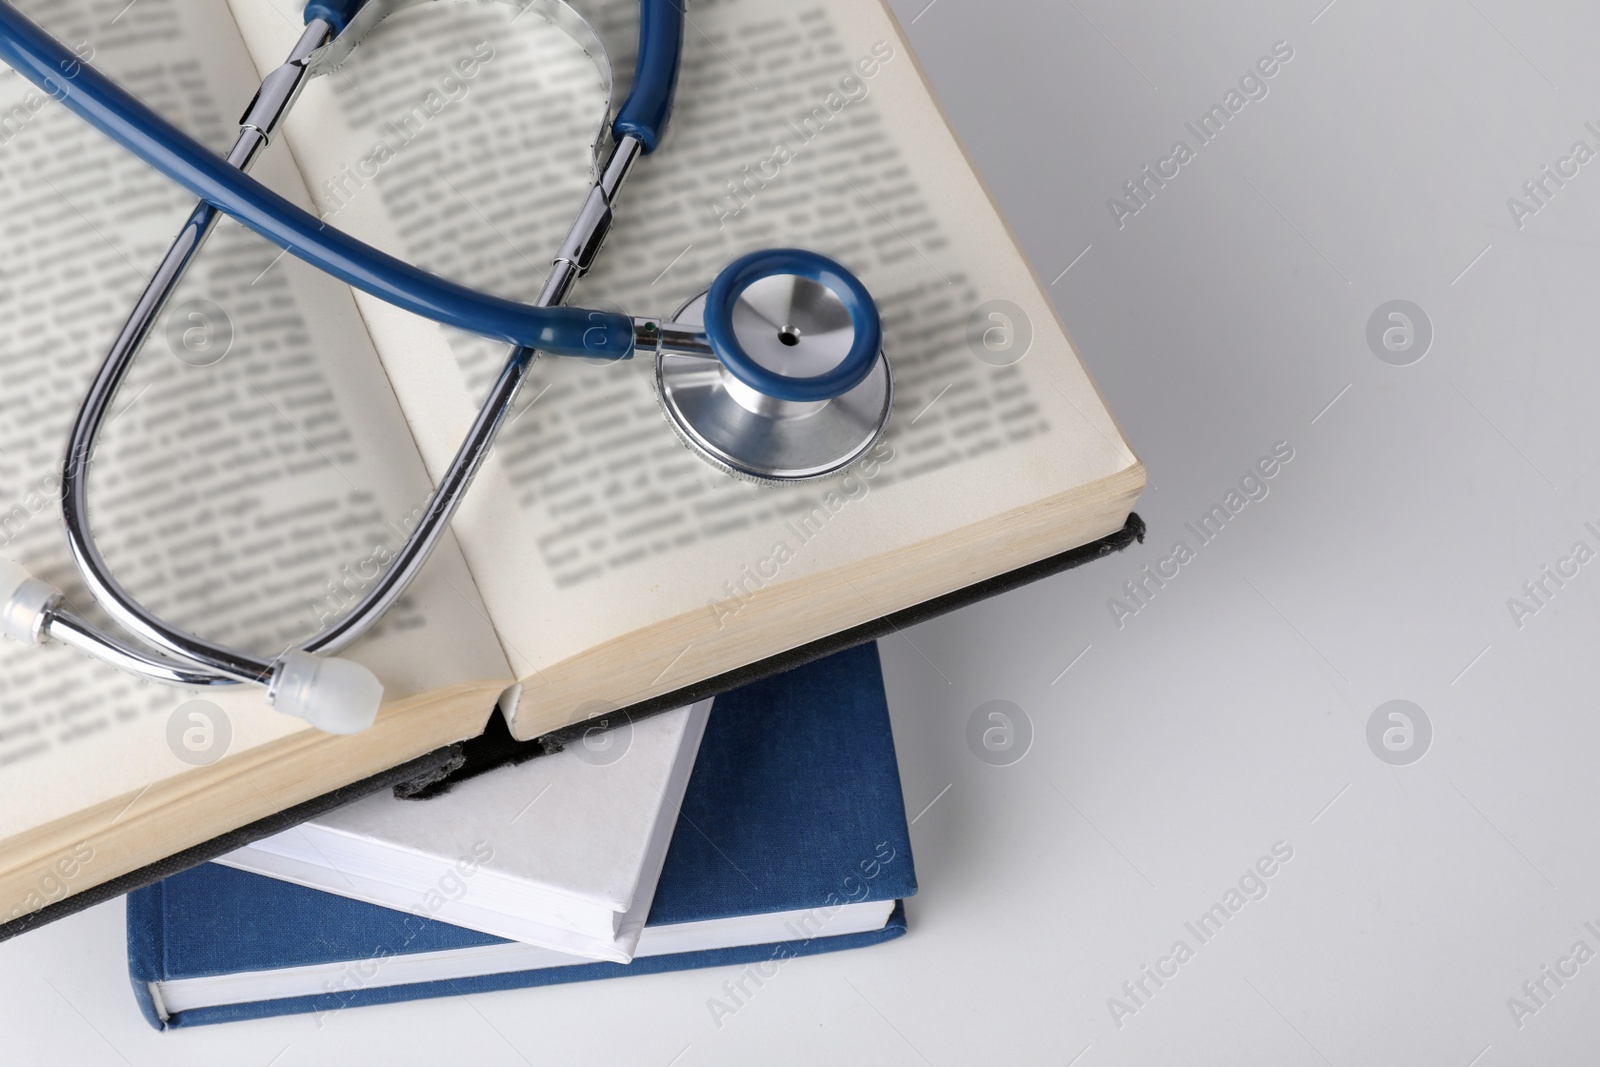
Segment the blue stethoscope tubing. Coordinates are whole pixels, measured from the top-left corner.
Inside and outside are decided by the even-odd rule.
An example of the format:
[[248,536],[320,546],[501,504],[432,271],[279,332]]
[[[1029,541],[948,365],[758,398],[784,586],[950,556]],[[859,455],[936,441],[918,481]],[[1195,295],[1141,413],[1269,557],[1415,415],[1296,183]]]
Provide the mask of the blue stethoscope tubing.
[[[633,319],[619,313],[561,306],[535,307],[483,293],[427,272],[352,237],[291,203],[197,142],[73,54],[4,0],[0,0],[0,58],[40,89],[170,179],[295,256],[354,287],[421,316],[483,336],[557,355],[623,360],[633,354]],[[674,0],[640,0],[639,55],[633,84],[613,123],[614,136],[634,136],[646,153],[658,146],[668,124],[681,56],[684,14]],[[341,30],[366,0],[316,0],[306,8],[306,19],[324,18]]]

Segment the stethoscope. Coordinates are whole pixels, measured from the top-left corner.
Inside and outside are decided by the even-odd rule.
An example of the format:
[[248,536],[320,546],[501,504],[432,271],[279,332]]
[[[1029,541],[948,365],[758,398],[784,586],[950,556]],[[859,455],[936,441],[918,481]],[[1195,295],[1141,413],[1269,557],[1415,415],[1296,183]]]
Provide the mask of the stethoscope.
[[[53,639],[146,679],[188,686],[265,685],[270,704],[332,733],[356,732],[373,723],[383,686],[367,667],[335,656],[371,627],[414,580],[441,537],[489,450],[538,352],[611,360],[654,355],[656,388],[669,425],[688,446],[721,471],[754,481],[781,484],[824,477],[847,468],[873,445],[888,423],[893,391],[876,305],[860,281],[838,263],[806,250],[780,249],[747,254],[724,268],[705,293],[664,319],[561,306],[575,281],[590,268],[612,222],[612,204],[636,159],[658,148],[667,125],[679,68],[684,19],[678,0],[641,0],[638,56],[631,88],[610,127],[612,144],[537,302],[530,306],[481,293],[422,271],[321,222],[245,174],[310,77],[333,70],[382,18],[422,0],[311,0],[305,10],[306,27],[286,62],[268,75],[243,116],[235,145],[220,158],[155,114],[0,0],[0,58],[52,97],[201,199],[134,307],[95,378],[74,423],[64,463],[62,505],[70,550],[92,596],[137,643],[111,635],[67,608],[57,589],[0,558],[0,634],[35,645]],[[412,313],[511,344],[512,352],[413,533],[358,605],[312,639],[270,661],[216,644],[162,621],[133,598],[110,573],[89,530],[86,477],[95,442],[119,388],[159,315],[221,214],[226,214],[314,266]],[[593,31],[560,0],[512,0],[592,39]]]

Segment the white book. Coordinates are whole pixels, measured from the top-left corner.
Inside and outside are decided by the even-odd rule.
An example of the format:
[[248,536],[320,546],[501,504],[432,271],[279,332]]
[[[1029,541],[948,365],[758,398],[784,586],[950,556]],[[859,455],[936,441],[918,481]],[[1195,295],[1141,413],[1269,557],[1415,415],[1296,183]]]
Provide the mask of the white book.
[[708,701],[590,733],[561,751],[463,781],[444,794],[425,801],[400,800],[388,792],[373,796],[220,857],[218,863],[374,904],[405,911],[550,950],[565,957],[629,962],[636,953],[712,703]]

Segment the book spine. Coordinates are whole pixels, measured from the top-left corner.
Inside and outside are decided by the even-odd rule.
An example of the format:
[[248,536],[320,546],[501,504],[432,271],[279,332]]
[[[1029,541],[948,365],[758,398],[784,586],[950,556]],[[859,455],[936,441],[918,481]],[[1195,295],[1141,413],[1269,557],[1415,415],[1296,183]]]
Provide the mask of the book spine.
[[157,1000],[153,985],[166,977],[163,969],[165,932],[164,925],[164,883],[158,882],[130,892],[126,898],[126,921],[129,975],[135,997],[147,1022],[157,1030],[166,1029],[167,1019]]

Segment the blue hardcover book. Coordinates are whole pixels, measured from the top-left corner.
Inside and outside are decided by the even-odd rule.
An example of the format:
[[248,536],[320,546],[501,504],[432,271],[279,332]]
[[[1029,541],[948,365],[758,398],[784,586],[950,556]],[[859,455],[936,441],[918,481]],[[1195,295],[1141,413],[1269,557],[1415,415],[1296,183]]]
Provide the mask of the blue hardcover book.
[[637,954],[631,964],[593,962],[218,865],[203,865],[130,893],[127,907],[130,977],[143,1011],[154,1027],[167,1028],[466,993],[741,963],[768,977],[788,958],[888,941],[906,931],[902,900],[917,889],[877,650],[868,643],[719,696],[713,707]]

